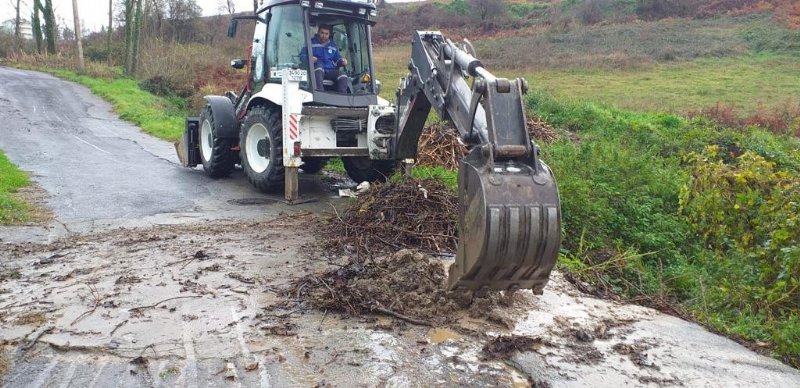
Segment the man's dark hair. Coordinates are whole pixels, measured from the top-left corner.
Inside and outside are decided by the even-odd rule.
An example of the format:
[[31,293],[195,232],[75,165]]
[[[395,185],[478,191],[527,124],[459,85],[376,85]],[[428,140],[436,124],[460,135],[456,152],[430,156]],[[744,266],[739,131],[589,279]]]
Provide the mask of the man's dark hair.
[[331,25],[327,24],[321,24],[318,26],[318,30],[325,29],[329,31],[330,32],[332,32],[332,28]]

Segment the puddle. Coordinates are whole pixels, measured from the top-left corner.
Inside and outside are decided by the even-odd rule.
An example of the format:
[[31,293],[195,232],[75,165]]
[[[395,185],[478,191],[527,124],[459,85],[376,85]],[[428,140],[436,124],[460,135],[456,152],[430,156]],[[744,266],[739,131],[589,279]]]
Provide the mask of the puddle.
[[428,331],[428,336],[432,344],[439,344],[448,340],[455,340],[463,338],[461,335],[449,329],[445,328],[433,328]]
[[329,191],[337,192],[341,189],[353,189],[357,184],[348,177],[344,175],[334,172],[327,171],[323,171],[320,175],[320,179],[327,187]]

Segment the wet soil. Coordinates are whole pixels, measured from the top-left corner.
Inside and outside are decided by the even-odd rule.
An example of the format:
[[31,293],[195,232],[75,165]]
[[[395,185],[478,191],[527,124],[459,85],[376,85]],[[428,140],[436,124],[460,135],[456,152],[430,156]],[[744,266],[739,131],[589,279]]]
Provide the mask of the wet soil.
[[[459,326],[459,322],[471,318],[485,321],[485,325],[505,329],[513,328],[514,319],[511,313],[515,298],[505,296],[499,291],[476,297],[467,291],[447,291],[445,267],[450,261],[441,260],[413,250],[404,249],[392,254],[365,261],[355,260],[346,265],[318,274],[313,274],[294,282],[287,293],[301,295],[315,309],[344,312],[353,315],[373,313],[386,315],[415,324],[429,326],[453,326],[458,329],[471,330]],[[525,307],[524,299],[519,299],[514,307],[518,309]]]

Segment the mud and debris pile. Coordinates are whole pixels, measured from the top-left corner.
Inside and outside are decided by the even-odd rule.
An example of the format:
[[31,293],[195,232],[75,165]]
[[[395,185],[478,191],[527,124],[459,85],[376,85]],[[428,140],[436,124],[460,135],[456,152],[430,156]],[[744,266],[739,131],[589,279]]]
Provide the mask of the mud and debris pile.
[[457,295],[447,291],[445,286],[446,276],[442,263],[418,252],[410,250],[402,250],[390,255],[384,256],[363,262],[353,261],[348,265],[317,275],[310,275],[294,282],[290,293],[302,295],[313,307],[321,310],[340,311],[355,315],[374,313],[390,315],[412,323],[431,326],[449,323],[456,311],[465,307],[470,302],[460,300]]
[[511,307],[525,309],[529,307],[523,298],[505,295],[500,292],[490,292],[485,295],[476,296],[466,291],[448,291],[447,286],[444,262],[418,251],[404,249],[394,253],[364,261],[352,260],[346,265],[321,273],[309,275],[292,282],[285,294],[299,297],[313,308],[323,311],[337,311],[352,315],[377,314],[390,316],[413,324],[427,326],[443,326],[453,324],[465,318],[493,327],[513,329],[518,311]]
[[512,335],[505,336],[501,335],[486,343],[481,351],[481,357],[483,360],[508,359],[518,352],[524,352],[535,351],[542,347],[544,341],[540,337],[536,337]]
[[368,191],[360,195],[342,211],[337,210],[322,227],[322,233],[327,239],[324,248],[337,252],[355,253],[357,258],[372,257],[380,254],[405,248],[415,248],[423,251],[437,253],[452,253],[456,251],[457,236],[457,200],[455,194],[440,181],[435,179],[422,179],[406,178],[402,180],[372,185]]

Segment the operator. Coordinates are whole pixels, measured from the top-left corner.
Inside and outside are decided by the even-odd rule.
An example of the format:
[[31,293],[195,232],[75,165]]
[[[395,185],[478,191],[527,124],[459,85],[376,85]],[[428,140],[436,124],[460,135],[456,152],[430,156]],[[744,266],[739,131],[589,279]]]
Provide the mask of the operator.
[[[347,90],[348,78],[346,74],[341,74],[337,69],[339,65],[343,66],[347,66],[347,60],[341,56],[339,49],[331,39],[331,33],[332,29],[330,25],[321,24],[318,29],[318,33],[311,39],[312,47],[312,62],[314,65],[314,72],[317,88],[321,89],[323,80],[330,80],[335,82],[337,92],[346,94]],[[305,62],[307,57],[307,52],[305,47],[300,54],[301,60]]]

